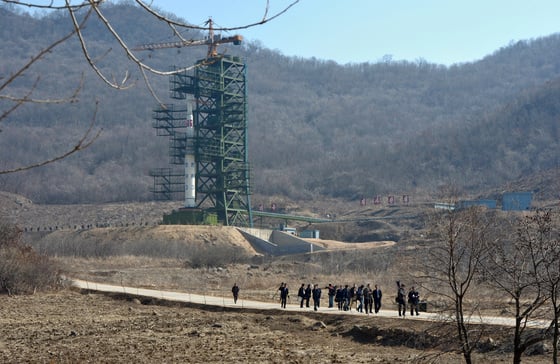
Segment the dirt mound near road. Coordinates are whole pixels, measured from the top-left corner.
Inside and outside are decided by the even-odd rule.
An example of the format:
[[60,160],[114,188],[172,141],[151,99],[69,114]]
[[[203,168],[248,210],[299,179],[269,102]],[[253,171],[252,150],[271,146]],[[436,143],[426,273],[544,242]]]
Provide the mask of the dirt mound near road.
[[[158,244],[162,247],[188,245],[192,247],[209,247],[217,249],[221,247],[234,247],[242,249],[249,256],[259,255],[256,251],[235,227],[187,225],[160,225],[153,226],[114,228],[96,228],[85,230],[59,230],[33,239],[33,245],[37,247],[42,251],[52,246],[61,246],[61,242],[72,242],[74,246],[79,245],[90,246],[94,244],[100,247],[114,248],[125,245],[130,249],[143,246],[151,246],[153,251]],[[58,254],[65,254],[59,250]]]

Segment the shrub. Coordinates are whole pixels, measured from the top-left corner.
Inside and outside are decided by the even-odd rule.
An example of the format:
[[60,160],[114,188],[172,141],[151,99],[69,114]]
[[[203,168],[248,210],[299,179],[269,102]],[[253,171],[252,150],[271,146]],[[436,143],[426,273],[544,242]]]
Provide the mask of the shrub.
[[192,249],[189,255],[189,259],[183,264],[188,268],[205,268],[222,267],[231,264],[236,264],[249,261],[249,258],[241,248],[233,246],[223,246],[218,249],[214,247],[200,246]]
[[43,290],[56,287],[58,280],[59,272],[56,266],[45,256],[39,254],[23,242],[21,230],[15,226],[0,222],[0,293],[17,294],[33,293],[37,290]]

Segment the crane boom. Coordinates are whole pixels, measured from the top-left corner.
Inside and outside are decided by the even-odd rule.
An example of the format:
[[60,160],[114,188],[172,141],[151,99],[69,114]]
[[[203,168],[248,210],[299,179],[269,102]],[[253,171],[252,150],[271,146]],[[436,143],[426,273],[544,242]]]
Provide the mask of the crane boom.
[[209,19],[206,23],[208,26],[209,33],[207,39],[199,40],[186,40],[170,42],[156,43],[148,43],[132,48],[132,50],[138,51],[159,49],[168,48],[177,48],[202,45],[208,45],[207,59],[218,56],[217,47],[219,44],[232,43],[235,45],[241,45],[243,38],[241,35],[236,35],[222,38],[220,35],[214,35],[214,32],[212,19]]

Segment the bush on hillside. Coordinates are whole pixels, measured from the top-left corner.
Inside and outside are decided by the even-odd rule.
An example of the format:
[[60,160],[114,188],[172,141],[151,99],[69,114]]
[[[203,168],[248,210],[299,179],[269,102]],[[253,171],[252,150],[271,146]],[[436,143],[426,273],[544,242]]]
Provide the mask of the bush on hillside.
[[45,256],[39,254],[23,242],[22,231],[16,226],[0,222],[0,293],[17,294],[25,294],[32,293],[38,290],[43,290],[55,288],[58,281],[59,271],[55,264]]
[[232,264],[246,263],[250,258],[243,249],[235,246],[220,246],[220,248],[204,246],[198,246],[193,248],[188,258],[184,263],[184,268],[210,268],[223,267]]

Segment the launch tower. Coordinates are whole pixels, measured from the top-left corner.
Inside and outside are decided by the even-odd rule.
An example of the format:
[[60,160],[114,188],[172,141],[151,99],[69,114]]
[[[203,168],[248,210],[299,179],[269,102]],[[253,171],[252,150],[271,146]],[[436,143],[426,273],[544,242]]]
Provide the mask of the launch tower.
[[252,227],[252,214],[250,200],[250,172],[248,160],[246,64],[238,57],[216,53],[216,44],[228,41],[238,44],[240,36],[225,38],[215,38],[211,30],[211,37],[203,44],[209,44],[208,58],[198,61],[193,71],[175,73],[170,78],[170,97],[181,102],[181,106],[167,105],[154,109],[153,118],[157,135],[169,137],[169,148],[170,164],[183,167],[155,169],[151,173],[155,181],[152,190],[159,199],[171,199],[178,194],[184,194],[185,200],[184,206],[167,219],[172,223],[192,223],[192,216],[199,213],[214,216],[218,223],[229,226]]

